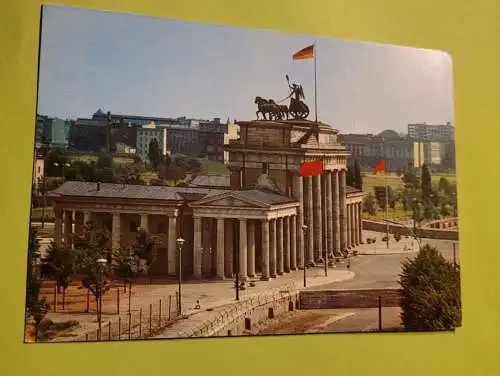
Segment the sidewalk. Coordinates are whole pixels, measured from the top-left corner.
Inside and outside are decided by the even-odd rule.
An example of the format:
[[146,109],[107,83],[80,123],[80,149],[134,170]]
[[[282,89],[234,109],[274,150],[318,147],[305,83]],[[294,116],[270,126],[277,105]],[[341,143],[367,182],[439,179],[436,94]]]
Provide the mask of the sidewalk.
[[[234,280],[216,281],[212,280],[200,281],[187,280],[182,282],[181,291],[182,314],[184,318],[169,327],[152,338],[161,338],[177,336],[176,333],[187,331],[214,317],[219,311],[236,302],[235,297]],[[299,289],[303,287],[303,271],[298,270],[267,281],[254,280],[255,286],[251,287],[246,282],[246,288],[239,292],[240,302],[259,295]],[[147,285],[133,285],[133,296],[131,303],[131,311],[136,313],[142,310],[146,314],[150,308],[150,304],[163,300],[164,304],[169,296],[175,296],[178,291],[178,283],[174,281],[167,284]],[[95,313],[51,313],[46,316],[55,322],[62,322],[70,320],[77,320],[80,324],[71,331],[71,337],[75,340],[84,340],[86,333],[97,330],[98,326]],[[317,286],[354,278],[354,273],[346,270],[340,266],[328,268],[328,277],[325,278],[323,266],[307,269],[307,287]],[[103,314],[102,320],[106,325],[110,323],[114,325],[118,323],[120,314]],[[128,314],[128,294],[124,293],[120,295],[120,305],[123,316]],[[72,340],[64,337],[53,339],[57,342]],[[116,303],[107,303],[114,307]],[[199,304],[199,308],[195,307]]]
[[[151,338],[155,339],[166,338],[176,338],[183,337],[185,333],[191,333],[205,322],[214,320],[222,310],[226,309],[230,306],[236,304],[233,281],[216,283],[216,286],[205,284],[202,289],[198,288],[199,292],[191,295],[182,300],[185,308],[187,309],[182,311],[186,318],[177,322]],[[255,287],[248,287],[246,290],[240,291],[240,302],[253,297],[271,294],[281,291],[291,291],[303,289],[303,271],[296,271],[285,275],[276,279],[265,282],[257,281]],[[307,288],[342,281],[354,278],[354,273],[349,271],[333,268],[329,268],[327,277],[324,276],[324,268],[318,267],[307,270]],[[200,309],[193,309],[197,299],[200,301]]]

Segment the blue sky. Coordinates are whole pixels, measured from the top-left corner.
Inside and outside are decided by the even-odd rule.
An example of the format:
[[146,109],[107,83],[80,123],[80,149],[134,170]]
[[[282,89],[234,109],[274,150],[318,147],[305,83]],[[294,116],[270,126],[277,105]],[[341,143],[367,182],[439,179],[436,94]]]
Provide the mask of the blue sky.
[[88,117],[99,108],[116,113],[168,117],[179,116],[247,120],[255,118],[255,95],[280,100],[289,94],[285,74],[303,86],[307,102],[311,110],[310,119],[314,118],[314,79],[313,60],[292,61],[291,54],[316,41],[317,65],[318,118],[345,133],[376,133],[389,128],[405,133],[408,123],[422,122],[439,123],[453,120],[452,64],[450,56],[444,52],[404,47],[356,42],[268,31],[236,28],[54,6],[45,7],[43,20],[38,113],[65,118]]

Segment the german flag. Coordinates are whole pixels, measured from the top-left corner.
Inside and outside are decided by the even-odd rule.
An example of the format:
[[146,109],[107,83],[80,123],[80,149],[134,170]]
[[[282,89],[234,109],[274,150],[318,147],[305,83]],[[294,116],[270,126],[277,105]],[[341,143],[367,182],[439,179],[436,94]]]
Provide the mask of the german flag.
[[299,60],[310,59],[314,57],[314,44],[311,45],[302,49],[294,54],[293,53],[292,59],[295,60]]

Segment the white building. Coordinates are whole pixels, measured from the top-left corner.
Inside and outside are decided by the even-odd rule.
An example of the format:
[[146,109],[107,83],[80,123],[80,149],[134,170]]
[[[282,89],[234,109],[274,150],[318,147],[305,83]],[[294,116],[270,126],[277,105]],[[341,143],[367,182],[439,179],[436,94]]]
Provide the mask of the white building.
[[149,161],[148,157],[149,145],[152,140],[156,139],[158,142],[163,155],[167,155],[167,131],[166,127],[157,126],[153,121],[152,123],[144,125],[141,127],[137,128],[137,134],[136,155],[140,157],[144,161]]

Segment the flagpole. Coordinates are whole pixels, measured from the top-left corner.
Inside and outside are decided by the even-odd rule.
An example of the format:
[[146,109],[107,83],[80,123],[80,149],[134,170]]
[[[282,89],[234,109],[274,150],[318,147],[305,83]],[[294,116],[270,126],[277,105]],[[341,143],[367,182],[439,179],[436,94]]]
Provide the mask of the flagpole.
[[317,115],[317,60],[316,62],[317,58],[316,42],[315,41],[313,45],[314,63],[314,94],[315,100],[314,98],[315,114],[315,122],[317,123],[318,120]]
[[388,191],[387,170],[387,160],[385,160],[384,163],[385,183],[385,188],[386,208],[386,243],[388,249],[389,247],[389,225],[388,212],[389,208]]

